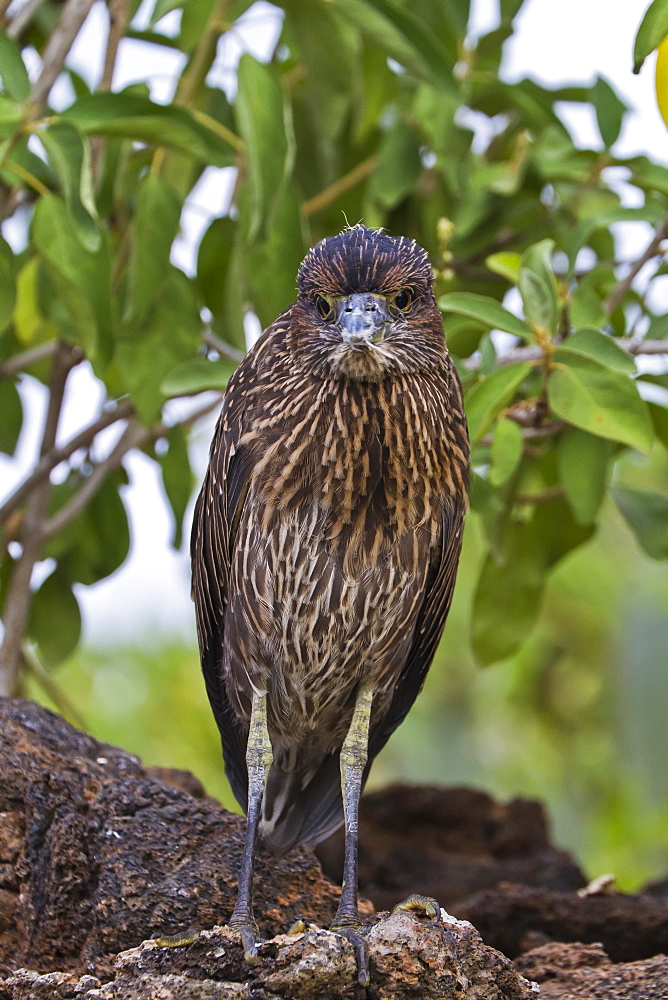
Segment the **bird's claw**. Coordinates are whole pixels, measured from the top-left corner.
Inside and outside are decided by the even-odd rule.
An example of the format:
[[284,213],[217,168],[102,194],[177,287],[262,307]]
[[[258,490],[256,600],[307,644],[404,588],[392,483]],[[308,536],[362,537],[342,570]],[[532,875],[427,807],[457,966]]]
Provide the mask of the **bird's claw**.
[[244,953],[244,959],[248,964],[257,961],[258,955],[258,945],[261,941],[259,934],[259,929],[255,923],[230,921],[229,928],[240,935]]
[[167,948],[185,946],[194,943],[199,937],[200,931],[186,931],[173,934],[160,935],[152,940],[157,946]]
[[440,920],[440,907],[437,901],[431,897],[425,896],[420,894],[414,893],[398,904],[392,909],[391,914],[405,911],[414,912],[421,916],[429,917],[432,921],[437,922]]
[[367,944],[360,927],[356,926],[332,926],[330,929],[348,940],[353,946],[355,954],[359,984],[365,987],[369,985],[370,981],[369,958]]

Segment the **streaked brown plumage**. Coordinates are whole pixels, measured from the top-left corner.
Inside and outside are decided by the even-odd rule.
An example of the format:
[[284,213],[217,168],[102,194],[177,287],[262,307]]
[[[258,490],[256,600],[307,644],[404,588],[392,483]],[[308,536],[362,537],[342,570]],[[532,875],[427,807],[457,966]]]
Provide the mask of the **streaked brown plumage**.
[[[312,248],[298,271],[299,298],[267,330],[231,378],[212,445],[209,468],[197,503],[192,538],[193,586],[204,677],[222,740],[227,774],[241,806],[250,806],[246,748],[253,706],[262,703],[272,748],[261,767],[268,772],[259,831],[279,852],[301,843],[312,847],[344,820],[338,761],[361,690],[369,693],[368,755],[345,754],[363,786],[371,762],[415,701],[435,651],[450,605],[461,544],[468,480],[468,441],[459,381],[445,345],[442,322],[431,288],[431,271],[426,253],[413,242],[357,226]],[[233,924],[252,926],[251,899],[240,920],[236,909]],[[351,898],[336,924],[353,923]]]

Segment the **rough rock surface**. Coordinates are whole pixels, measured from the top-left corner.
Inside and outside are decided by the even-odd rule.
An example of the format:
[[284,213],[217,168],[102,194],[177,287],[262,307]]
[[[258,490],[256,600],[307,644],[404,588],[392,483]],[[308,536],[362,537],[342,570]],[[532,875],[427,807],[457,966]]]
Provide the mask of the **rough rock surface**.
[[582,896],[517,885],[507,885],[493,892],[485,891],[459,904],[455,909],[457,915],[474,923],[487,943],[514,958],[540,941],[600,943],[614,962],[628,962],[668,953],[668,902],[648,895],[628,895],[616,892]]
[[563,1000],[567,997],[573,1000],[600,1000],[605,997],[620,1000],[666,1000],[668,996],[668,956],[660,955],[637,962],[613,964],[601,944],[552,943],[531,950],[514,963],[524,975],[539,983],[541,1000]]
[[[646,894],[631,897],[611,892],[580,896],[569,888],[583,879],[573,862],[548,844],[541,808],[531,803],[494,804],[487,796],[465,790],[405,789],[371,797],[376,826],[395,811],[402,816],[398,847],[388,833],[365,845],[367,872],[374,872],[375,902],[401,899],[409,889],[448,899],[446,880],[450,874],[460,899],[451,911],[473,920],[485,942],[469,923],[451,917],[438,924],[401,911],[373,924],[368,934],[372,982],[367,992],[357,984],[353,947],[340,936],[311,926],[303,935],[281,935],[299,915],[325,927],[333,914],[338,894],[310,855],[294,852],[280,862],[259,854],[256,910],[266,941],[254,966],[244,964],[239,939],[221,926],[232,911],[244,824],[205,796],[200,784],[183,772],[151,772],[135,758],[73,729],[57,716],[29,702],[0,702],[0,1000],[162,1000],[238,998],[245,1000],[370,1000],[414,998],[519,999],[537,995],[523,977],[541,982],[541,996],[557,1000],[668,1000],[668,935],[668,894],[660,881]],[[203,931],[189,943],[141,942],[152,934],[165,935],[191,928]],[[530,885],[508,884],[508,872],[527,880]],[[448,864],[437,863],[440,836]]]
[[[86,971],[103,974],[111,969],[110,957],[156,934],[168,934],[191,928],[203,929],[228,920],[234,904],[237,874],[243,839],[243,821],[214,803],[154,780],[138,759],[72,728],[61,718],[31,702],[1,700],[0,713],[0,966],[28,965],[35,971]],[[339,890],[324,878],[313,856],[296,851],[278,861],[259,852],[256,895],[258,919],[265,935],[287,930],[299,916],[327,925],[335,911]]]
[[168,948],[151,941],[118,957],[116,979],[104,985],[88,976],[78,980],[62,975],[57,978],[21,971],[6,981],[5,988],[13,1000],[49,1000],[73,997],[88,1000],[153,1000],[180,1000],[184,998],[238,998],[242,1000],[339,1000],[361,998],[372,1000],[528,1000],[537,993],[504,956],[484,945],[472,925],[447,917],[440,922],[422,921],[411,913],[399,912],[377,922],[367,934],[372,985],[366,990],[356,983],[356,964],[351,943],[327,930],[311,929],[302,934],[277,936],[261,946],[256,964],[246,965],[237,936],[222,927],[203,932],[193,944]]
[[[519,799],[500,804],[483,792],[466,788],[413,787],[397,784],[363,797],[360,810],[360,889],[379,909],[390,908],[413,891],[430,895],[453,913],[458,902],[482,890],[494,888],[502,883],[517,883],[566,891],[578,889],[586,883],[583,873],[567,853],[551,845],[544,811],[540,803]],[[343,834],[339,831],[315,850],[325,873],[334,880],[339,880],[343,862]]]

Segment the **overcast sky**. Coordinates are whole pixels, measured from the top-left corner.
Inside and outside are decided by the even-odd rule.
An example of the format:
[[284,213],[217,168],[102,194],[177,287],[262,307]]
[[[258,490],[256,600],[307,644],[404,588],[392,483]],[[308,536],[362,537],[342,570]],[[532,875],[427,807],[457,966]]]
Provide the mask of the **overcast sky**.
[[[653,86],[654,58],[650,57],[639,77],[631,74],[633,38],[649,0],[627,0],[612,7],[607,0],[526,0],[511,40],[506,45],[504,67],[507,80],[530,76],[550,84],[591,83],[600,73],[610,80],[633,110],[628,116],[616,150],[621,156],[644,152],[668,164],[668,133],[656,109]],[[194,637],[193,614],[189,597],[189,566],[185,551],[179,555],[168,548],[171,526],[154,466],[139,454],[127,461],[131,484],[124,497],[131,511],[132,557],[109,581],[77,591],[84,614],[85,639],[94,642],[146,637],[153,643],[157,634]],[[280,13],[265,3],[254,4],[238,28],[225,38],[210,80],[228,90],[234,87],[234,69],[242,51],[248,50],[261,59],[272,47],[280,27]],[[182,236],[174,249],[174,262],[191,271],[195,246],[212,217],[223,212],[230,196],[231,170],[209,172],[182,218]],[[148,77],[155,99],[167,101],[183,56],[169,51],[156,58],[156,49],[127,40],[123,41],[114,80],[115,88]],[[95,4],[84,37],[80,37],[69,61],[90,81],[99,63],[106,34],[103,7]],[[62,439],[69,437],[100,404],[100,390],[83,366],[72,373],[76,399],[63,414]],[[30,392],[31,425],[22,440],[18,460],[11,464],[0,458],[1,494],[6,493],[32,459],[43,410],[34,392]],[[565,117],[583,144],[599,142],[592,112],[568,106]],[[496,0],[473,0],[474,32],[479,35],[496,24]],[[199,476],[203,471],[213,424],[200,425],[193,438]],[[629,230],[627,252],[630,256],[648,241],[641,225]]]

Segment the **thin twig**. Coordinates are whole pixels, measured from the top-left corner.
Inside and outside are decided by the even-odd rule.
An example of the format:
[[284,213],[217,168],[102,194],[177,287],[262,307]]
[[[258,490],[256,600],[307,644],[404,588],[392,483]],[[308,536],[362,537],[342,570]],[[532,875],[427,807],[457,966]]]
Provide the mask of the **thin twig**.
[[540,503],[548,502],[554,499],[558,499],[564,496],[564,492],[563,487],[559,484],[555,484],[554,486],[546,488],[542,491],[535,493],[517,494],[515,498],[515,504],[530,505]]
[[39,115],[46,104],[52,87],[63,68],[67,55],[95,0],[67,0],[63,8],[58,25],[49,38],[42,55],[42,69],[31,90],[30,101],[34,108],[35,116]]
[[631,266],[626,276],[617,283],[603,304],[608,316],[621,305],[632,285],[633,281],[644,265],[653,258],[662,254],[661,244],[668,236],[668,217],[666,217],[644,252]]
[[86,730],[87,726],[83,718],[39,660],[24,647],[21,652],[21,666],[25,672],[32,675],[35,681],[42,689],[55,705],[59,713],[73,725],[80,729]]
[[27,26],[31,20],[34,14],[45,0],[27,0],[27,2],[17,13],[13,18],[5,30],[7,35],[12,39],[16,40]]
[[104,62],[103,74],[98,87],[98,91],[110,91],[120,43],[124,35],[128,18],[129,0],[110,0],[108,7],[110,20]]
[[303,203],[300,209],[303,215],[310,216],[320,212],[338,199],[342,195],[356,186],[373,171],[377,163],[377,157],[372,155],[360,163],[349,172],[319,193]]
[[133,421],[129,423],[115,447],[106,459],[97,464],[80,488],[63,507],[46,522],[43,529],[44,537],[50,538],[72,521],[76,519],[110,473],[119,466],[127,453],[136,448],[143,448],[150,443],[168,434],[173,426],[190,426],[215,409],[220,405],[220,395],[173,425],[167,425],[161,422],[150,428],[144,427]]
[[[43,526],[50,495],[50,480],[46,477],[32,492],[27,506],[22,528],[22,551],[13,569],[7,592],[3,617],[5,630],[0,656],[0,696],[11,696],[15,690],[20,666],[20,657],[31,600],[31,581],[33,569],[40,556],[44,540]],[[53,449],[63,403],[65,387],[69,373],[73,365],[71,347],[61,343],[53,359],[49,390],[49,400],[40,449],[40,458]]]
[[[560,433],[566,426],[565,422],[559,420],[555,420],[533,427],[527,427],[519,421],[515,420],[522,428],[522,433],[524,441],[539,440]],[[479,443],[483,447],[492,445],[494,435],[490,433],[484,436]],[[515,419],[512,412],[509,412],[505,415],[510,419]]]
[[55,353],[58,348],[58,342],[54,340],[39,345],[26,351],[11,357],[0,365],[0,380],[13,377],[32,365],[50,357]]
[[[109,0],[108,5],[109,24],[102,77],[97,89],[101,92],[109,92],[112,86],[113,78],[120,42],[124,35],[127,26],[128,16],[129,0]],[[101,135],[92,137],[90,142],[91,152],[91,170],[94,181],[98,179],[106,140]]]
[[100,487],[111,471],[119,466],[126,453],[136,447],[142,447],[147,439],[147,430],[133,421],[128,424],[119,440],[108,456],[102,461],[98,463],[79,489],[65,505],[55,514],[44,523],[43,532],[45,539],[50,538],[81,514],[86,505]]
[[[650,355],[659,355],[668,354],[668,340],[637,340],[633,338],[611,338],[611,342],[620,347],[633,356]],[[543,361],[544,353],[539,346],[529,345],[531,346],[514,348],[496,358],[499,366],[520,362],[529,363]],[[473,357],[463,360],[463,366],[470,371],[477,371],[481,363],[479,359]],[[568,339],[558,345],[568,349]]]
[[131,417],[135,411],[130,400],[123,400],[115,409],[106,411],[95,421],[65,444],[53,449],[42,457],[32,472],[16,489],[0,508],[0,523],[5,523],[8,517],[21,503],[38,483],[54,469],[78,450],[88,447],[99,433],[116,422]]
[[245,356],[243,352],[215,335],[212,331],[208,330],[203,335],[203,340],[205,345],[216,351],[220,355],[236,362],[241,362]]

